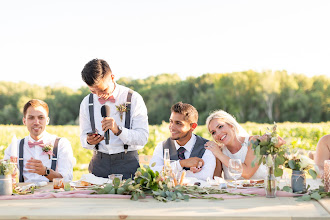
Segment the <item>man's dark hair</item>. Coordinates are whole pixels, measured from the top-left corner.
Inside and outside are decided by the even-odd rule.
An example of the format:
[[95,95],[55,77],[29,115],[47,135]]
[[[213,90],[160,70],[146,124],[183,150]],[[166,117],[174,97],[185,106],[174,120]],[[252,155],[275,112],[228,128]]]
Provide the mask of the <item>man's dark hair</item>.
[[29,100],[24,106],[23,109],[23,115],[25,119],[27,113],[27,109],[31,106],[34,108],[41,106],[42,107],[46,110],[48,116],[49,114],[49,109],[48,105],[44,101],[36,99],[31,99],[33,100]]
[[90,61],[84,66],[84,68],[81,73],[83,81],[89,86],[93,86],[98,84],[103,77],[109,73],[111,74],[112,72],[108,64],[105,60],[99,59],[94,59]]
[[198,113],[195,107],[191,105],[186,103],[179,102],[175,104],[171,107],[171,112],[175,112],[184,115],[185,119],[185,121],[187,121],[191,123],[197,123],[198,119]]

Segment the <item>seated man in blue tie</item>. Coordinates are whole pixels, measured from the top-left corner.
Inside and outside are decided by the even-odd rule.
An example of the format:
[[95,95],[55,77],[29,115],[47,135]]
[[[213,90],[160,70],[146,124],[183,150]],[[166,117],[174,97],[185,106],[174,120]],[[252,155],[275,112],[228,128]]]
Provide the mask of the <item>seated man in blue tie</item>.
[[[18,164],[20,172],[19,182],[32,182],[51,181],[55,178],[64,178],[65,181],[71,181],[73,176],[73,164],[74,158],[70,142],[65,138],[59,138],[55,135],[50,134],[46,131],[46,127],[49,123],[49,109],[47,103],[41,100],[36,99],[32,99],[25,104],[23,110],[23,123],[27,128],[30,134],[26,137],[18,141],[18,147],[17,145],[19,159]],[[5,151],[5,155],[4,159],[7,160],[11,158],[11,147],[16,147],[10,145]]]
[[216,160],[211,151],[205,149],[204,144],[209,141],[197,135],[193,134],[194,129],[197,127],[198,113],[196,109],[191,105],[186,103],[178,102],[171,107],[171,115],[169,121],[169,128],[171,135],[168,139],[158,144],[155,149],[152,157],[150,161],[150,166],[154,163],[156,163],[154,167],[151,167],[152,170],[160,172],[162,171],[164,164],[164,149],[169,149],[170,159],[176,161],[171,164],[172,168],[177,167],[179,172],[183,169],[187,169],[186,177],[194,177],[205,181],[208,177],[212,179],[216,164]]

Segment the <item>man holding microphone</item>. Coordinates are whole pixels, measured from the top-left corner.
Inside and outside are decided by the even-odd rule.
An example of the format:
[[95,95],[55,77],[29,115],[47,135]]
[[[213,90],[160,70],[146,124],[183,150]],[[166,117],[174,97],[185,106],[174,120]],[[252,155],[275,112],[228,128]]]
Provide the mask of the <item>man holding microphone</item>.
[[[148,125],[147,109],[141,95],[124,86],[117,84],[114,79],[114,75],[111,70],[107,62],[101,59],[94,59],[87,63],[82,71],[82,78],[89,88],[92,94],[87,95],[81,102],[79,119],[80,127],[80,137],[83,148],[94,150],[93,157],[89,165],[89,172],[94,174],[95,176],[107,178],[111,174],[123,174],[124,179],[133,177],[135,172],[139,166],[139,163],[137,150],[142,149],[147,142],[149,134]],[[108,130],[107,141],[104,136]]]

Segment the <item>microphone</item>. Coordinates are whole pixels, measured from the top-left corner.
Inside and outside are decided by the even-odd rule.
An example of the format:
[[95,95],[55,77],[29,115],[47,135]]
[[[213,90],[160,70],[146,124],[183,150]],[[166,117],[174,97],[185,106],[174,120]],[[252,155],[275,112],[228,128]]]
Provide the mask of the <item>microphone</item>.
[[[110,107],[107,105],[103,105],[101,108],[101,115],[103,118],[108,117],[110,117]],[[110,137],[109,130],[110,129],[106,130],[104,135],[105,137],[105,143],[108,144],[109,144]]]

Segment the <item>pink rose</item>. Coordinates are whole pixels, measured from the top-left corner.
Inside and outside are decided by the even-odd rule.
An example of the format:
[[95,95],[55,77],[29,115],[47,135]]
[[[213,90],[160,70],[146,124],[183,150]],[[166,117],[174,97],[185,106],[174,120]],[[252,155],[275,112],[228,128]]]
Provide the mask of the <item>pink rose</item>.
[[284,139],[280,137],[278,137],[278,141],[276,145],[274,146],[278,148],[280,147],[286,143]]
[[265,134],[258,138],[259,142],[260,140],[260,145],[264,146],[269,144],[271,137],[270,139],[269,135]]

